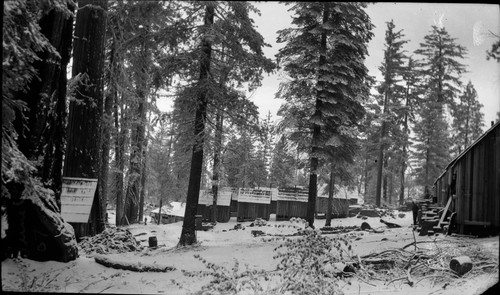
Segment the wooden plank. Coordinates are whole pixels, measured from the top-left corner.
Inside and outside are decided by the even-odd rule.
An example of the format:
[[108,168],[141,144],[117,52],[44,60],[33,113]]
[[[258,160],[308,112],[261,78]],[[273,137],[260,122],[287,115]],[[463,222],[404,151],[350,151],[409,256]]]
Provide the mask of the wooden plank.
[[450,206],[452,199],[451,195],[446,205],[439,221],[438,226],[441,227]]

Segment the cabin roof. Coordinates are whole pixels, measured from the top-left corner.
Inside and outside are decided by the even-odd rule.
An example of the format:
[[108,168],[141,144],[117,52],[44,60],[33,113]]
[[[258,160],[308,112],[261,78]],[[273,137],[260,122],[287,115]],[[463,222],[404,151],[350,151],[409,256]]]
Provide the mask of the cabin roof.
[[442,173],[437,177],[434,183],[434,184],[445,175],[449,168],[453,167],[458,160],[459,160],[466,154],[477,144],[485,137],[500,125],[500,121],[498,121],[492,125],[489,129],[480,136],[471,144],[461,153],[451,161],[450,162],[446,167]]

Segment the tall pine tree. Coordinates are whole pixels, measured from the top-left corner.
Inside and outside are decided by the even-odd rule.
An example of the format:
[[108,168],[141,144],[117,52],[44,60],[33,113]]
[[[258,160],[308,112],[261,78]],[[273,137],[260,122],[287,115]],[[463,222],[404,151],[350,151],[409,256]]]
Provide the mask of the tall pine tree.
[[367,70],[363,62],[367,52],[366,46],[372,35],[372,23],[363,9],[367,4],[359,3],[306,2],[293,4],[291,11],[295,12],[292,23],[295,27],[279,31],[278,42],[286,44],[278,53],[278,60],[290,78],[288,82],[282,83],[279,95],[287,101],[307,104],[312,112],[308,114],[307,126],[313,131],[310,146],[309,191],[307,221],[313,228],[318,175],[319,160],[328,158],[325,148],[341,144],[340,134],[352,134],[350,128],[357,126],[365,112],[360,102],[369,95],[366,82]]
[[447,112],[455,106],[458,92],[461,85],[460,76],[466,71],[466,67],[460,62],[466,53],[466,48],[456,43],[456,39],[451,37],[444,27],[432,26],[431,32],[424,37],[424,41],[415,52],[423,57],[419,62],[419,68],[426,91],[423,102],[419,110],[420,120],[416,121],[415,130],[416,138],[418,142],[416,146],[416,158],[420,160],[420,166],[417,170],[419,182],[424,188],[424,194],[429,195],[431,185],[445,167],[450,158],[451,141],[448,129],[448,123],[446,119]]

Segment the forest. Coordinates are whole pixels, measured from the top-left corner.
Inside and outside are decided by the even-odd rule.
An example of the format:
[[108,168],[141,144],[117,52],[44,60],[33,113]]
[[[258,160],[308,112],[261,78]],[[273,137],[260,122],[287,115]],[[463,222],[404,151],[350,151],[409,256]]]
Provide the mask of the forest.
[[[24,249],[21,234],[34,215],[29,212],[43,212],[42,224],[52,233],[63,233],[58,243],[68,246],[76,236],[94,235],[106,229],[106,208],[116,209],[116,226],[142,222],[146,204],[157,206],[174,201],[186,202],[186,209],[179,245],[196,244],[195,219],[200,190],[212,190],[215,204],[219,187],[249,188],[258,187],[273,188],[308,187],[308,223],[313,228],[316,197],[320,194],[334,195],[339,185],[347,187],[363,196],[365,203],[390,207],[402,206],[409,198],[429,197],[433,183],[449,162],[481,135],[485,126],[483,110],[473,83],[462,78],[467,69],[467,49],[443,27],[430,26],[424,40],[407,40],[404,33],[391,19],[386,22],[384,58],[379,67],[382,81],[370,76],[364,62],[368,53],[367,45],[373,36],[373,25],[365,10],[367,3],[285,2],[293,17],[292,26],[278,31],[277,42],[284,45],[276,56],[265,56],[263,50],[268,45],[251,18],[259,12],[250,2],[58,0],[3,1],[2,131],[2,216],[7,213],[9,248]],[[98,179],[89,223],[70,226],[61,217],[61,189],[64,177]],[[275,119],[269,114],[261,114],[248,94],[260,86],[264,75],[277,72],[284,76],[275,95],[284,100]],[[500,39],[494,35],[496,42],[483,58],[500,62]],[[164,99],[172,103],[170,111],[161,111],[157,104]],[[404,47],[410,42],[419,42],[419,49],[409,53]],[[53,254],[66,261],[75,253]]]

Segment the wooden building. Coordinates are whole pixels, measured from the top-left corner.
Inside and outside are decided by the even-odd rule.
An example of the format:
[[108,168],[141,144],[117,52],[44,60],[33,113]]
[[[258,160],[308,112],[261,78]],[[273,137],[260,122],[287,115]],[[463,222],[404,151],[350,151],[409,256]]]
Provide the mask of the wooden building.
[[277,194],[276,201],[276,221],[284,220],[288,220],[293,217],[303,218],[307,218],[308,196],[308,190],[303,189],[291,188],[286,188],[282,189],[279,189]]
[[270,216],[271,202],[271,192],[269,189],[265,190],[261,189],[247,189],[241,188],[239,190],[238,197],[237,220],[238,222],[247,221],[253,221],[258,218],[269,220]]
[[[232,193],[231,188],[224,188],[219,188],[217,203],[216,221],[219,222],[225,223],[229,221],[231,217],[231,201]],[[202,216],[202,221],[212,221],[213,203],[213,195],[212,191],[208,190],[201,190],[197,210],[197,214]]]
[[[344,218],[348,217],[350,200],[345,198],[335,198],[335,196],[332,200],[332,218]],[[316,213],[315,211],[316,218],[326,218],[326,213],[328,206],[328,197],[318,196],[316,200]]]
[[[168,205],[166,205],[161,208],[161,224],[168,224],[183,221],[184,217],[185,209],[185,203],[177,202],[172,202]],[[160,217],[160,207],[155,209],[151,210],[150,215],[152,223],[156,223]]]
[[481,229],[489,232],[498,230],[500,223],[500,122],[496,122],[493,126],[448,164],[444,172],[434,181],[434,197],[438,205],[446,206],[449,212],[455,212],[458,230],[460,234],[478,233]]

